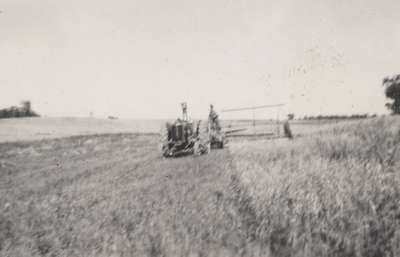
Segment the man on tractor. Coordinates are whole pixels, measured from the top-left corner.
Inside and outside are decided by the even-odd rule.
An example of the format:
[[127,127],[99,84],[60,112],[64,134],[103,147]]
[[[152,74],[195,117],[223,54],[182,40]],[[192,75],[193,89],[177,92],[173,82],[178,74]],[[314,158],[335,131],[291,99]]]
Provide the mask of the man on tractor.
[[224,135],[221,130],[222,130],[219,119],[218,115],[215,111],[213,106],[211,103],[210,108],[210,110],[208,120],[208,131],[210,140],[211,148],[223,148],[225,139]]
[[221,129],[219,122],[218,114],[216,113],[212,104],[210,106],[209,119],[209,123],[210,123],[212,128],[218,131],[222,130]]

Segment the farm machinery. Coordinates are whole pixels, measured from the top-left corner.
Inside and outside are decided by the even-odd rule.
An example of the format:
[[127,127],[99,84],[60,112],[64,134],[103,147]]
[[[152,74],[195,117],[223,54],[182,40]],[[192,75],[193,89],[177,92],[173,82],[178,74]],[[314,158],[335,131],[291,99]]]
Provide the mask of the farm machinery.
[[198,155],[209,153],[210,149],[219,148],[223,148],[225,137],[219,125],[218,116],[215,115],[211,116],[212,110],[210,111],[210,115],[207,122],[200,121],[194,122],[188,118],[187,111],[187,107],[186,103],[182,103],[182,118],[178,118],[174,123],[167,123],[162,127],[161,134],[160,150],[164,157],[175,157],[193,154]]

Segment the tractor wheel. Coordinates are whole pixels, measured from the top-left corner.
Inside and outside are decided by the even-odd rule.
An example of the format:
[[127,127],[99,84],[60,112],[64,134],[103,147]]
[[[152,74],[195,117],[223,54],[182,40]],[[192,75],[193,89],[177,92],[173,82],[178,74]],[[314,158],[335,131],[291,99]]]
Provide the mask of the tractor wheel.
[[168,131],[169,125],[168,123],[164,125],[163,125],[160,130],[160,134],[159,151],[163,154],[161,155],[166,156],[168,151]]

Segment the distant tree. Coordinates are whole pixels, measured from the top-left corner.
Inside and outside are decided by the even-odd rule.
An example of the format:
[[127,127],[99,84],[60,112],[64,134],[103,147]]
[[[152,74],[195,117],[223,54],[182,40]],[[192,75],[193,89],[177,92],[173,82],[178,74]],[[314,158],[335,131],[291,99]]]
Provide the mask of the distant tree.
[[41,117],[37,113],[32,110],[30,101],[25,101],[21,102],[22,107],[13,106],[4,109],[0,109],[0,119],[3,118],[7,118],[30,117]]
[[[335,120],[352,119],[365,119],[369,117],[369,115],[367,114],[353,114],[351,115],[326,115],[308,116],[304,116],[303,120]],[[376,117],[376,115],[372,117]]]
[[386,103],[386,107],[391,110],[393,114],[400,114],[400,74],[392,77],[385,77],[383,80],[383,85],[385,88],[385,93],[386,97],[393,100],[394,101],[390,103]]

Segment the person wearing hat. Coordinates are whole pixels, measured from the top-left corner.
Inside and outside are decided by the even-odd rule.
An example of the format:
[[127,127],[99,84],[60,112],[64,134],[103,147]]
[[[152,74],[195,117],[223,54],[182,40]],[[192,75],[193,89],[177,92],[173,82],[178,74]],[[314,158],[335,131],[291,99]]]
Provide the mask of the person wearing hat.
[[213,127],[214,125],[217,130],[220,130],[220,126],[218,116],[219,115],[215,112],[214,107],[211,103],[210,105],[209,120]]
[[289,114],[288,117],[288,119],[284,122],[283,126],[284,132],[285,137],[286,137],[291,140],[292,138],[293,140],[293,135],[291,129],[290,130],[289,120],[293,119],[293,114]]
[[184,121],[188,121],[189,120],[187,112],[187,104],[188,103],[185,102],[181,103],[182,111],[183,115],[182,113],[182,118]]

